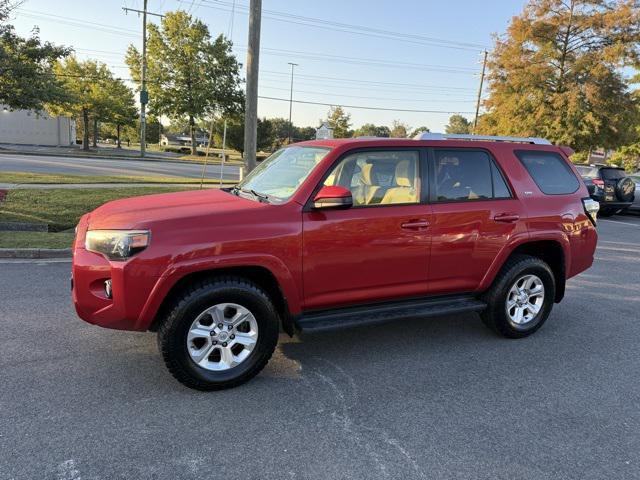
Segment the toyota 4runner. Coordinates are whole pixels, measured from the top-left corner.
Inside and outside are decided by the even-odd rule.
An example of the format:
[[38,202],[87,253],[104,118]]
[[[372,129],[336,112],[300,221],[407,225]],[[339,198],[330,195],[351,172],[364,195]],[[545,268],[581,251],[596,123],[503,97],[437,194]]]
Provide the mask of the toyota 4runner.
[[316,330],[419,317],[477,312],[488,327],[507,338],[523,338],[540,328],[564,294],[566,280],[592,266],[597,237],[595,226],[598,207],[563,149],[541,139],[496,137],[452,136],[428,133],[413,139],[370,139],[318,140],[291,145],[274,153],[235,187],[146,196],[110,202],[81,218],[74,243],[72,271],[72,296],[78,316],[90,323],[113,329],[156,332],[163,359],[174,377],[189,387],[208,391],[235,386],[255,376],[268,362],[276,346],[280,329],[292,336],[296,330]]

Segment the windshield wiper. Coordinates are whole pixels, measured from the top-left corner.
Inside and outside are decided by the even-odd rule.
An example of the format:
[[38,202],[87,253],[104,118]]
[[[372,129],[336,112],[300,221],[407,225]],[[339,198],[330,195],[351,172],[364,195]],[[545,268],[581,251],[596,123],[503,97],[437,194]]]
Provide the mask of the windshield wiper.
[[260,201],[266,201],[268,204],[270,196],[267,194],[262,193],[258,192],[253,189],[239,189],[239,191],[244,193],[248,193],[252,195],[257,199]]

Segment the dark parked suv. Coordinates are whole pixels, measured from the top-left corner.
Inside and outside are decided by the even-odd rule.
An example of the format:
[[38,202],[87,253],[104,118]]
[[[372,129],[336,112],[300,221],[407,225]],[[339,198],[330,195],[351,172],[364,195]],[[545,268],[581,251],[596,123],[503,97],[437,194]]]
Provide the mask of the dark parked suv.
[[591,198],[599,202],[600,206],[599,215],[604,217],[611,216],[633,205],[636,186],[632,178],[628,177],[623,168],[597,164],[595,165],[575,165],[581,175],[588,189]]
[[[291,145],[274,153],[234,188],[203,190],[139,197],[111,202],[81,217],[73,250],[73,299],[79,316],[90,323],[114,329],[158,332],[159,345],[167,367],[176,378],[193,389],[211,390],[235,386],[253,377],[266,365],[276,346],[280,329],[292,335],[297,330],[315,330],[418,317],[477,311],[487,326],[506,338],[522,338],[538,330],[565,293],[565,281],[592,266],[597,239],[595,219],[598,208],[563,150],[541,139],[452,136],[428,133],[413,139],[359,139],[319,140]],[[429,341],[408,336],[406,342]]]

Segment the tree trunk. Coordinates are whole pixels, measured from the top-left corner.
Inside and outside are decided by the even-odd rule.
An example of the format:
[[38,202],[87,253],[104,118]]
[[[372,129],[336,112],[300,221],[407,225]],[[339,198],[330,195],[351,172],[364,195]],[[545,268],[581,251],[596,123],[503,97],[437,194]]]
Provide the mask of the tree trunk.
[[98,128],[98,121],[96,117],[94,117],[93,120],[93,147],[96,148],[97,148]]
[[120,130],[120,124],[117,124],[117,148],[120,149],[121,147]]
[[190,116],[189,119],[190,130],[191,142],[191,154],[195,156],[197,153],[196,139],[195,132],[195,124],[193,116]]
[[83,141],[82,146],[83,150],[88,151],[89,149],[89,119],[88,110],[85,108],[82,109],[83,127]]

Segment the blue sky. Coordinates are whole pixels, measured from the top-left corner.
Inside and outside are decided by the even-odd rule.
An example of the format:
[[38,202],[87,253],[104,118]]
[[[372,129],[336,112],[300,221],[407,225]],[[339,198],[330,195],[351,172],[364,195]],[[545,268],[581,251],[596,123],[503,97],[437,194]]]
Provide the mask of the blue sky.
[[[293,97],[301,101],[381,108],[436,111],[445,113],[422,113],[345,108],[351,115],[354,128],[368,122],[388,126],[395,118],[414,127],[426,125],[433,131],[442,131],[451,112],[461,112],[471,119],[479,82],[480,54],[483,46],[492,47],[492,34],[504,32],[511,18],[522,10],[525,0],[493,0],[489,2],[462,0],[448,2],[425,0],[368,1],[364,0],[333,0],[315,1],[263,0],[262,42],[260,96],[289,99],[289,62],[297,63]],[[80,58],[91,57],[107,63],[118,76],[125,77],[129,75],[123,59],[125,50],[130,43],[141,45],[141,19],[135,14],[125,15],[121,7],[141,8],[142,0],[27,0],[16,13],[13,21],[19,33],[26,34],[37,24],[42,39],[73,47]],[[238,59],[244,64],[247,38],[247,7],[250,0],[236,0],[232,22],[233,0],[149,0],[149,11],[162,12],[178,9],[188,10],[209,25],[212,35],[231,33]],[[296,103],[293,109],[294,124],[316,126],[329,110],[328,106]],[[289,105],[286,101],[260,99],[258,115],[288,117]],[[402,38],[394,34],[357,30],[335,24],[346,24],[405,34]],[[292,15],[332,21],[322,29]]]

